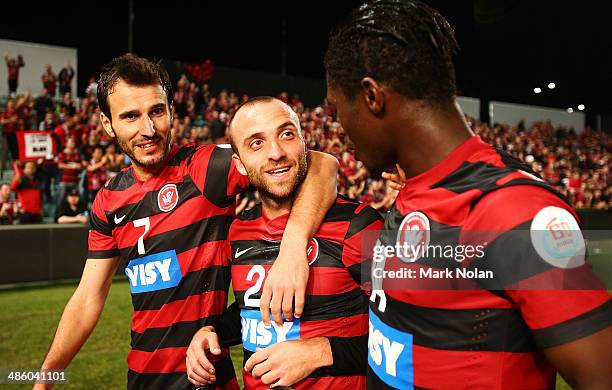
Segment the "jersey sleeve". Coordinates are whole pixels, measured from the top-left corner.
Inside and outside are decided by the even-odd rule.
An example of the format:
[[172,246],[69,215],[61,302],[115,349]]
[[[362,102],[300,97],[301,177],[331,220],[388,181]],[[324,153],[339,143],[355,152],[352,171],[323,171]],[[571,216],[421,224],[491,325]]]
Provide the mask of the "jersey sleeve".
[[379,213],[374,209],[368,206],[361,206],[355,211],[355,216],[351,218],[349,226],[343,242],[342,261],[345,266],[356,283],[360,285],[364,290],[370,290],[368,285],[370,278],[371,264],[374,245],[383,226],[383,220]]
[[484,257],[478,261],[478,268],[489,270],[493,272],[495,282],[488,289],[499,290],[517,307],[540,348],[547,348],[567,343],[587,336],[612,325],[612,307],[609,294],[600,279],[595,275],[587,258],[588,252],[574,212],[562,199],[545,189],[533,186],[515,186],[492,192],[475,205],[468,222],[464,228],[481,237],[488,237]]
[[218,319],[214,325],[214,327],[219,338],[219,341],[222,347],[238,345],[242,343],[242,327],[240,313],[240,309],[237,302],[233,302],[225,311],[222,316]]
[[194,154],[190,166],[191,175],[194,181],[202,192],[210,202],[220,207],[226,207],[233,203],[236,195],[248,188],[249,184],[248,177],[241,174],[238,171],[232,158],[233,152],[229,145],[218,145],[214,146],[199,147]]
[[115,257],[119,255],[118,247],[112,233],[112,229],[104,212],[103,202],[104,196],[104,188],[97,195],[93,203],[90,215],[90,228],[88,238],[88,259],[103,259]]

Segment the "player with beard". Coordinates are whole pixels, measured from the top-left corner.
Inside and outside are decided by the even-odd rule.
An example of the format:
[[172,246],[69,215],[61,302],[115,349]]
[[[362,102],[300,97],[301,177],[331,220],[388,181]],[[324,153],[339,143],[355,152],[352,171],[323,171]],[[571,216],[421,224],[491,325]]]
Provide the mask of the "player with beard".
[[[190,341],[197,330],[216,321],[226,308],[229,283],[229,265],[223,251],[228,230],[234,215],[235,195],[248,187],[248,179],[235,169],[231,149],[219,146],[177,146],[172,143],[173,94],[167,72],[159,65],[130,53],[112,60],[103,70],[97,87],[103,127],[132,160],[132,166],[123,170],[99,191],[92,205],[88,257],[79,286],[65,308],[52,344],[43,364],[42,369],[65,368],[88,338],[97,323],[117,267],[123,267],[131,288],[133,311],[131,328],[132,340],[128,360],[128,388],[193,389],[185,374],[185,354]],[[282,260],[272,270],[267,289],[275,318],[280,316],[281,311],[291,319],[294,294],[296,317],[301,314],[308,271],[306,252],[308,242],[335,198],[336,160],[317,153],[298,196],[281,247]],[[231,360],[226,350],[215,359],[216,388],[236,388],[237,384]],[[269,300],[264,307],[270,309]]]
[[456,248],[484,234],[484,257],[461,262],[434,254],[389,254],[383,269],[414,271],[426,270],[473,270],[475,265],[493,273],[494,279],[401,280],[373,278],[370,318],[368,389],[454,388],[554,388],[557,369],[573,388],[612,389],[610,361],[612,354],[612,309],[610,296],[594,275],[581,253],[566,250],[572,247],[585,249],[574,210],[562,196],[518,160],[489,146],[471,132],[455,99],[455,79],[452,56],[457,46],[452,28],[439,13],[419,1],[397,0],[369,0],[350,13],[331,33],[325,57],[329,101],[336,106],[338,117],[370,172],[379,172],[398,163],[408,178],[387,218],[380,238],[381,248],[407,244],[423,247],[447,246]]
[[245,102],[235,113],[229,127],[229,135],[238,171],[246,174],[260,194],[261,204],[239,215],[230,228],[229,236],[232,282],[238,308],[231,306],[217,328],[207,327],[198,332],[191,343],[187,355],[187,372],[193,384],[202,385],[216,379],[208,371],[207,349],[215,356],[220,352],[219,334],[222,345],[243,343],[244,363],[243,379],[246,389],[265,389],[274,386],[291,386],[295,389],[365,389],[367,337],[367,296],[361,287],[363,275],[369,275],[370,261],[361,254],[367,252],[367,237],[372,247],[383,218],[370,207],[338,197],[309,245],[310,274],[304,312],[301,318],[268,328],[264,326],[259,309],[260,287],[278,254],[279,246],[296,193],[307,172],[308,155],[296,113],[283,101],[270,97],[257,97]]

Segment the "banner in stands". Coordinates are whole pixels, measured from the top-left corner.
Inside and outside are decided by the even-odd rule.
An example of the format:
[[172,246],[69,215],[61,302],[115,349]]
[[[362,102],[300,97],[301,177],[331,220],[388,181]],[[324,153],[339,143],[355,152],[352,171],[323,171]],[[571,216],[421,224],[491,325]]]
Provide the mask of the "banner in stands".
[[52,136],[52,132],[46,131],[25,130],[25,131],[17,131],[17,138],[19,150],[19,158],[22,160],[35,160],[39,158],[46,158],[47,156],[56,154],[56,144]]

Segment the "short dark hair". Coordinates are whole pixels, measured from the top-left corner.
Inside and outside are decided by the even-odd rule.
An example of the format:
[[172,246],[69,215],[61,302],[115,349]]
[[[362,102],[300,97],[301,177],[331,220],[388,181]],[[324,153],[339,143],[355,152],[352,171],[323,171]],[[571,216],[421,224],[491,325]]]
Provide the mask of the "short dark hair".
[[232,149],[235,154],[239,154],[231,135],[231,129],[233,121],[237,113],[244,107],[252,106],[261,103],[266,103],[274,101],[279,99],[269,96],[257,96],[250,98],[241,104],[240,104],[232,114],[229,121],[226,133],[227,135]]
[[360,83],[363,77],[369,76],[390,87],[397,92],[408,98],[427,101],[431,103],[442,103],[452,101],[456,90],[454,66],[451,59],[458,47],[453,30],[445,18],[436,11],[423,3],[415,0],[370,0],[355,9],[332,30],[324,60],[329,85],[335,88],[339,88],[348,99],[353,100],[361,87]]
[[160,63],[154,62],[138,56],[132,53],[128,53],[118,57],[114,58],[106,65],[102,69],[98,83],[97,92],[97,97],[100,110],[111,120],[110,108],[108,102],[108,97],[119,80],[122,80],[131,85],[138,86],[161,85],[166,95],[170,107],[173,103],[173,95],[172,86],[169,75],[165,69]]

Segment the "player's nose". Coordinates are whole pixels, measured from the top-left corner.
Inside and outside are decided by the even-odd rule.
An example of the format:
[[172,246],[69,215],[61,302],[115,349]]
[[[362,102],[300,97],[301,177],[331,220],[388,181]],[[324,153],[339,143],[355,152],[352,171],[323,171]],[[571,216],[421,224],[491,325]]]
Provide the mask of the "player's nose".
[[155,133],[156,132],[155,125],[153,121],[149,116],[145,115],[144,114],[140,128],[140,133],[145,136],[152,137]]
[[268,152],[268,157],[273,160],[279,160],[286,156],[286,153],[282,146],[276,141],[272,141],[270,144],[269,153]]

